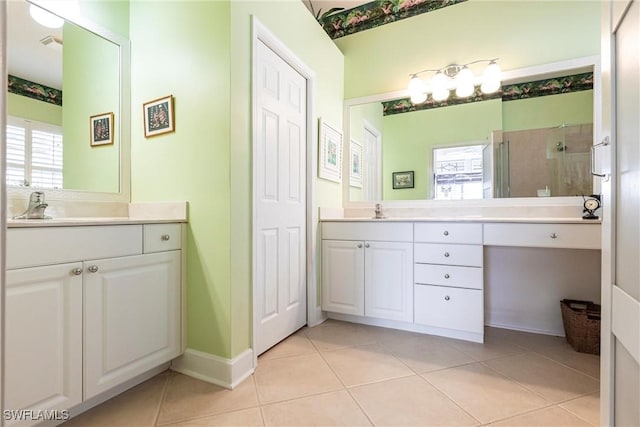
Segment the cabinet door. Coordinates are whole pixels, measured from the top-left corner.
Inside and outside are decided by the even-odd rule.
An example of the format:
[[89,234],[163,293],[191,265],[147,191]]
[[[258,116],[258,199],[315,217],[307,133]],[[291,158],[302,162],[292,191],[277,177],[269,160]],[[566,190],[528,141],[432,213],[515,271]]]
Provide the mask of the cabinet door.
[[369,317],[409,322],[413,322],[413,243],[384,242],[365,242],[365,315]]
[[363,316],[364,312],[364,243],[359,241],[347,241],[323,240],[322,253],[322,309],[331,312]]
[[67,409],[82,401],[82,264],[76,263],[12,270],[6,272],[5,339],[5,368],[4,377],[5,391],[4,410],[58,410]]
[[180,250],[142,255],[84,262],[85,280],[84,378],[85,399],[90,398],[174,358],[180,354]]

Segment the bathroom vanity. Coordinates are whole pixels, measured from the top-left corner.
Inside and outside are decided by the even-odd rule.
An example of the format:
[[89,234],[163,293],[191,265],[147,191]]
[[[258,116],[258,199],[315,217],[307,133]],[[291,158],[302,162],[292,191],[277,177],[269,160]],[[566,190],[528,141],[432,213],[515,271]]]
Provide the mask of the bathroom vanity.
[[184,220],[164,220],[117,218],[64,219],[9,221],[7,237],[5,376],[5,409],[20,410],[69,410],[74,407],[93,406],[141,380],[144,376],[166,368],[168,362],[183,353],[185,345],[184,322],[184,270],[186,225]]
[[[600,222],[577,219],[485,218],[412,218],[370,219],[345,218],[322,221],[322,309],[332,318],[438,335],[483,343],[485,324],[542,333],[562,335],[559,302],[564,297],[599,299],[599,275],[583,286],[574,284],[582,267],[574,262],[583,262],[590,268],[600,268],[589,260],[599,259],[600,239]],[[508,247],[508,256],[499,251]],[[544,265],[550,256],[552,261]]]

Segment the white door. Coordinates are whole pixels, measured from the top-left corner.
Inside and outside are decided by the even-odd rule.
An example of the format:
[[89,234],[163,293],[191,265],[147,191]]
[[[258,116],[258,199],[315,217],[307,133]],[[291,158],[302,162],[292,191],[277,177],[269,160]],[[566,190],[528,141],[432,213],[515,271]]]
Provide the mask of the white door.
[[24,410],[64,410],[82,402],[82,264],[76,263],[11,270],[6,272],[6,307],[5,363],[4,380],[5,394],[4,409],[13,411]]
[[612,24],[613,84],[613,120],[615,160],[612,186],[615,202],[611,223],[614,239],[611,262],[613,283],[611,283],[611,338],[606,340],[608,347],[601,350],[610,356],[609,373],[612,389],[609,420],[603,420],[604,425],[610,423],[621,426],[640,426],[640,211],[640,9],[640,1],[626,2],[613,2]]
[[364,268],[365,259],[363,241],[322,240],[322,309],[331,312],[363,316],[365,295],[364,282]]
[[363,167],[364,178],[363,180],[365,196],[365,200],[373,201],[382,200],[381,155],[381,132],[369,124],[365,122],[364,127],[364,149],[363,158],[364,158]]
[[306,79],[262,42],[258,39],[256,49],[257,73],[254,91],[255,108],[254,187],[254,255],[255,259],[254,284],[256,300],[254,304],[254,328],[255,354],[259,355],[306,324],[306,137],[307,133],[306,112]]

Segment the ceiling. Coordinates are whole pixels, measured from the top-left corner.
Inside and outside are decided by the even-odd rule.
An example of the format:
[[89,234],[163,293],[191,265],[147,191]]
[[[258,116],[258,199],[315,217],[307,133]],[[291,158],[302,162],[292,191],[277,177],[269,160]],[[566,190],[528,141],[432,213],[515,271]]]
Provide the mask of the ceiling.
[[321,14],[333,8],[337,7],[341,7],[345,9],[351,9],[358,6],[372,2],[369,0],[302,0],[305,5],[310,11],[315,16],[321,9]]

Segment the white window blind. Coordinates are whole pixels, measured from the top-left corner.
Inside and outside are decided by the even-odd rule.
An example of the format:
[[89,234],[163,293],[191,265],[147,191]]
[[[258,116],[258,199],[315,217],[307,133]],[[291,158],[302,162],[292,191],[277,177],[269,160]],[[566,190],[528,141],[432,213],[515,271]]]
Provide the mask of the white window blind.
[[63,140],[61,127],[17,118],[9,117],[7,128],[7,185],[13,185],[57,189],[63,188],[63,177],[62,173],[63,163]]

